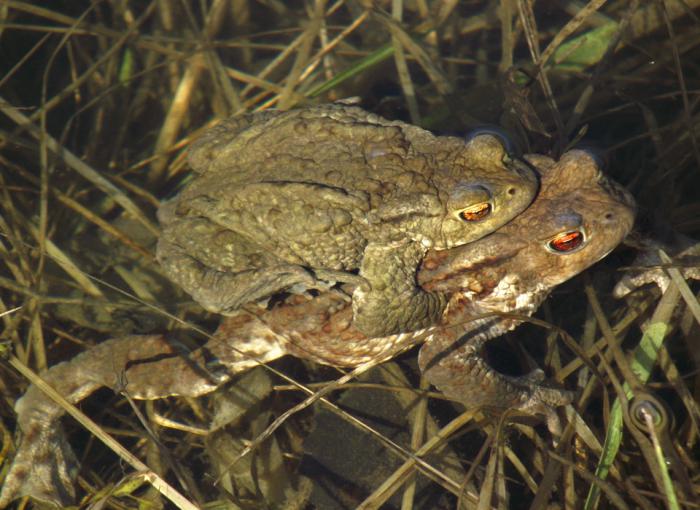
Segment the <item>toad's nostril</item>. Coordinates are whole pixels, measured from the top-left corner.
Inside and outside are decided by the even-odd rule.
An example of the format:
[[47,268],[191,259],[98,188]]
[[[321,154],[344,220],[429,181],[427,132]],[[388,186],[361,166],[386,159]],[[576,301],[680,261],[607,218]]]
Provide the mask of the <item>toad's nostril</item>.
[[604,217],[606,221],[607,220],[610,221],[614,219],[614,214],[611,212],[607,212]]
[[516,195],[517,194],[517,190],[515,187],[511,187],[507,189],[507,194],[512,197]]

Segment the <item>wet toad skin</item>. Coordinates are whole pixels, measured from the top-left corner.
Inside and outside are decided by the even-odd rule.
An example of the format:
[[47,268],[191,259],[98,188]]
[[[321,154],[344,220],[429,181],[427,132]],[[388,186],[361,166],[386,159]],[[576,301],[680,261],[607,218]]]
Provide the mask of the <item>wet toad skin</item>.
[[[208,310],[231,315],[243,304],[266,298],[282,290],[300,291],[306,288],[323,287],[338,280],[356,284],[353,294],[354,324],[368,336],[380,336],[423,328],[437,322],[446,302],[446,296],[416,287],[415,270],[428,249],[443,250],[475,241],[511,220],[531,203],[538,186],[533,172],[523,162],[510,158],[498,138],[484,133],[467,141],[454,137],[439,137],[417,127],[396,121],[390,121],[345,104],[331,104],[284,112],[268,112],[233,118],[212,129],[191,147],[189,160],[198,175],[176,198],[164,204],[158,212],[163,231],[156,254],[167,275]],[[361,278],[347,272],[358,270]]]
[[[353,324],[351,302],[346,294],[333,290],[314,297],[294,294],[284,303],[269,310],[253,306],[225,319],[211,341],[193,353],[182,353],[164,335],[139,335],[109,340],[69,361],[53,367],[44,378],[72,402],[81,400],[101,386],[119,387],[125,379],[132,398],[153,399],[171,395],[198,396],[213,391],[235,373],[288,354],[338,366],[354,366],[383,359],[424,339],[419,358],[420,367],[434,385],[467,406],[514,407],[527,411],[548,414],[553,406],[567,401],[568,393],[542,386],[538,372],[518,379],[495,372],[479,354],[485,342],[517,326],[517,319],[498,317],[479,318],[483,313],[510,312],[526,315],[533,313],[553,288],[601,259],[621,241],[633,224],[634,208],[632,199],[622,188],[605,178],[587,152],[570,151],[558,163],[541,156],[528,157],[541,173],[542,188],[535,202],[514,221],[476,243],[445,251],[429,251],[418,274],[420,284],[451,296],[439,326],[413,333],[367,338]],[[63,504],[73,500],[73,471],[78,464],[57,421],[64,412],[32,385],[16,406],[19,424],[27,439],[21,444],[0,496],[0,507],[22,494]],[[210,371],[206,377],[202,366]]]

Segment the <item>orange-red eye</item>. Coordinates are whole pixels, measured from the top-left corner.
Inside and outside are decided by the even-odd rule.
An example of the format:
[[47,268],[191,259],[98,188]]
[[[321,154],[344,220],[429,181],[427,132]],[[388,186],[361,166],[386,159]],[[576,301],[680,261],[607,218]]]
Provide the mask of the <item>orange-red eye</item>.
[[458,213],[459,216],[462,220],[470,222],[483,220],[485,218],[491,213],[491,206],[487,201],[467,207]]
[[559,234],[549,241],[548,245],[551,250],[558,252],[569,252],[576,249],[581,246],[584,240],[584,234],[580,231],[571,231]]

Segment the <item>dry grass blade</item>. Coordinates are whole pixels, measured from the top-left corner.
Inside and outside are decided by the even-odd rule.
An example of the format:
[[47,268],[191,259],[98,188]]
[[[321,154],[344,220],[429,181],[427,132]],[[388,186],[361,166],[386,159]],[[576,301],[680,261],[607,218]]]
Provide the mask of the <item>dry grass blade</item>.
[[205,25],[201,34],[198,34],[203,47],[200,52],[188,59],[186,68],[178,85],[169,109],[159,133],[154,150],[155,158],[151,164],[150,179],[154,182],[160,182],[168,161],[165,155],[170,147],[174,144],[189,111],[192,101],[193,94],[200,84],[201,78],[206,69],[210,69],[214,83],[218,84],[217,90],[224,99],[230,111],[238,111],[240,107],[240,101],[237,95],[233,90],[225,73],[224,68],[215,52],[209,48],[207,43],[215,37],[217,31],[222,25],[222,17],[228,7],[228,0],[217,0],[212,5],[205,19]]
[[487,510],[492,507],[492,502],[495,496],[494,493],[494,488],[498,483],[497,476],[498,470],[499,472],[500,456],[496,453],[498,449],[497,447],[492,453],[488,461],[485,472],[485,482],[481,487],[479,495],[477,500],[478,502],[476,510]]
[[617,491],[613,485],[603,480],[597,479],[592,476],[589,471],[578,466],[571,464],[569,460],[560,456],[555,453],[551,453],[552,458],[559,462],[572,468],[576,471],[577,475],[591,483],[591,485],[599,488],[605,493],[615,507],[621,510],[625,510],[630,508],[625,502],[621,494]]
[[153,233],[157,235],[159,230],[130,198],[99,173],[81,160],[71,152],[61,146],[57,140],[46,134],[42,134],[29,118],[24,115],[16,108],[12,106],[0,97],[0,110],[9,117],[21,127],[26,129],[38,140],[45,139],[48,149],[61,158],[71,168],[121,205],[124,209]]
[[12,308],[4,311],[0,313],[0,317],[4,317],[12,314],[18,311],[23,307],[19,306],[18,307]]
[[[139,27],[140,22],[141,22],[149,17],[155,4],[151,4],[144,12],[139,21],[133,24],[127,32],[119,34],[118,42],[114,44],[95,62],[90,67],[82,76],[73,79],[70,85],[50,99],[42,98],[42,104],[28,119],[29,123],[34,123],[39,119],[61,104],[65,100],[77,92],[78,88],[94,76],[95,71],[112,59],[117,52],[121,50],[123,46]],[[71,20],[71,30],[80,24],[81,19]],[[81,16],[86,16],[92,9],[87,9]],[[48,72],[51,66],[49,64],[45,72]],[[71,33],[69,29],[68,34]]]
[[440,68],[439,63],[434,60],[424,48],[410,37],[394,19],[382,14],[377,14],[378,20],[389,30],[392,35],[411,55],[420,65],[423,70],[430,78],[436,88],[441,94],[446,95],[452,93],[453,88],[442,69]]
[[[95,297],[105,297],[100,290],[78,267],[64,252],[49,239],[44,239],[44,245],[47,255],[53,259],[80,287],[85,292],[89,295]],[[34,227],[30,225],[31,233],[38,238],[39,232]]]
[[[417,466],[417,458],[423,457],[435,450],[441,447],[444,442],[452,435],[463,427],[474,418],[474,412],[465,412],[441,429],[420,447],[410,459],[406,460],[402,466],[393,473],[390,477],[386,478],[380,487],[358,507],[358,510],[369,510],[381,507],[391,495],[396,488],[405,482],[409,476]],[[473,501],[477,500],[476,495],[468,494],[467,496]]]
[[187,67],[178,85],[168,113],[159,134],[158,139],[155,145],[154,158],[151,164],[151,176],[154,182],[162,181],[162,175],[166,168],[168,160],[165,155],[169,148],[175,141],[188,110],[193,92],[197,85],[204,70],[203,56],[195,55],[187,63]]
[[[539,37],[534,15],[530,2],[518,2],[520,17],[530,52],[532,61],[536,63],[541,61],[539,46]],[[544,70],[536,75],[536,78],[542,88],[546,101],[560,137],[564,134],[563,123],[553,92],[551,84],[547,76],[547,74]]]
[[370,10],[365,10],[351,23],[339,33],[337,37],[325,44],[323,46],[311,60],[309,64],[299,78],[302,81],[309,77],[310,74],[316,69],[318,65],[326,55],[332,54],[332,51],[355,31],[370,17]]
[[299,82],[304,69],[308,64],[314,40],[319,36],[325,5],[325,0],[314,0],[314,7],[312,16],[303,34],[294,63],[290,72],[285,81],[282,93],[280,96],[278,105],[280,109],[284,110],[289,108],[295,104],[293,97],[293,93]]
[[678,289],[683,298],[696,321],[700,326],[700,304],[680,272],[677,268],[672,267],[673,262],[667,254],[663,250],[659,250],[659,255],[663,263],[669,265],[669,267],[665,269]]
[[[392,43],[394,50],[394,58],[400,83],[407,102],[411,120],[412,123],[420,125],[421,121],[417,100],[415,94],[415,88],[412,83],[410,73],[401,42],[395,31],[402,28],[396,28],[392,33]],[[402,0],[394,0],[392,3],[392,14],[399,24],[402,18],[403,4]]]
[[607,342],[607,347],[612,353],[618,368],[622,373],[625,380],[629,382],[632,386],[637,386],[636,376],[630,368],[630,364],[625,354],[620,347],[620,341],[615,335],[612,328],[592,287],[588,284],[585,289],[589,303],[597,320],[599,326]]

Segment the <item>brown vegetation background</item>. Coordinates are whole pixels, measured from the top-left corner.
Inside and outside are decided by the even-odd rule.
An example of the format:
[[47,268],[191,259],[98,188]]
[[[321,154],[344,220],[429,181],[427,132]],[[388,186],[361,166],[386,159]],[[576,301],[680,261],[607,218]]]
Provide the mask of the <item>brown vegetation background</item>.
[[[133,333],[174,332],[200,343],[205,339],[187,324],[212,332],[217,322],[161,277],[153,256],[158,202],[174,194],[190,176],[184,157],[188,144],[218,119],[237,113],[358,97],[364,107],[388,117],[410,121],[441,133],[462,134],[479,125],[502,125],[525,151],[557,155],[578,142],[596,145],[611,175],[630,189],[640,203],[638,230],[629,245],[558,291],[538,316],[570,333],[588,352],[595,376],[547,329],[528,325],[499,341],[498,358],[521,358],[522,344],[554,375],[580,391],[578,414],[557,446],[539,422],[521,419],[507,425],[492,417],[469,414],[420,392],[414,351],[333,393],[332,399],[399,446],[391,447],[317,406],[294,416],[254,453],[229,469],[231,460],[275,418],[303,397],[260,367],[212,397],[195,401],[174,398],[136,405],[170,454],[164,456],[124,397],[105,391],[87,401],[81,408],[195,503],[210,508],[507,508],[582,508],[589,491],[621,382],[640,388],[624,361],[641,340],[643,322],[659,309],[659,292],[649,288],[623,304],[609,297],[613,283],[633,260],[635,239],[677,231],[700,239],[700,72],[700,20],[697,0],[524,1],[508,0],[281,1],[277,0],[96,0],[31,2],[0,0],[0,303],[3,348],[37,373],[107,338]],[[698,503],[699,325],[682,305],[672,314],[667,302],[664,321],[670,329],[647,388],[667,403],[676,423],[633,434],[626,422],[621,447],[597,503],[603,508],[659,508]],[[83,462],[79,486],[84,502],[102,500],[133,471],[73,421],[65,421]],[[5,470],[14,448],[14,403],[29,383],[5,362],[0,366],[2,459]],[[117,508],[170,505],[146,485],[128,484],[106,504]],[[310,386],[339,377],[338,371],[286,358],[274,366]],[[451,438],[425,456],[425,464],[401,469],[410,452],[440,435]],[[173,464],[185,475],[180,483],[173,475]],[[661,453],[654,461],[655,439]]]

